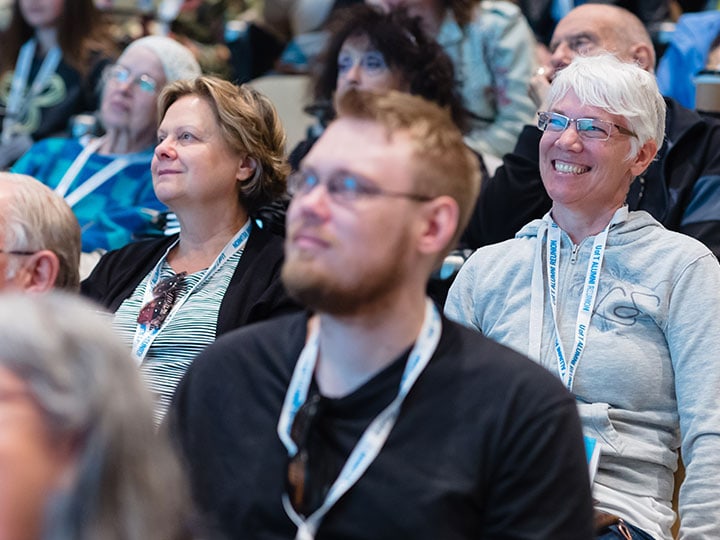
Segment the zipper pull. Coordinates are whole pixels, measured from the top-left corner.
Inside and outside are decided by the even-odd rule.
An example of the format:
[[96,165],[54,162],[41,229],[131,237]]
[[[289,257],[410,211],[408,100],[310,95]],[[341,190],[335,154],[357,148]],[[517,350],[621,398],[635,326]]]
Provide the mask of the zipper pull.
[[575,264],[577,260],[577,256],[580,246],[579,244],[573,244],[571,255],[571,259],[570,263]]

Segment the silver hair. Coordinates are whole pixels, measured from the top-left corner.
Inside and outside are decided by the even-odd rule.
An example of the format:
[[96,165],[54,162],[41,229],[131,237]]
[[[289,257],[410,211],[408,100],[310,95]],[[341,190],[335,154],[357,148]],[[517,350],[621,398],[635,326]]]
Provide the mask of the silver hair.
[[127,350],[114,333],[108,320],[94,311],[99,308],[74,295],[58,290],[41,295],[13,293],[0,294],[0,367],[7,369],[23,381],[42,416],[49,435],[59,441],[72,441],[75,461],[72,476],[57,493],[48,494],[43,527],[43,540],[174,540],[182,538],[189,513],[188,494],[178,461],[163,434],[156,434],[152,417],[152,401]]
[[[8,182],[14,184],[12,204],[0,215],[0,224],[5,230],[5,236],[2,240],[4,249],[23,251],[37,251],[45,249],[52,251],[59,259],[59,270],[55,286],[62,289],[79,290],[79,265],[81,249],[81,230],[73,211],[61,197],[39,181],[29,176],[5,172],[0,174],[0,182]],[[23,261],[17,258],[9,260],[6,278],[11,279]]]
[[548,107],[551,108],[571,90],[575,93],[581,103],[602,109],[611,114],[621,116],[627,119],[630,129],[637,134],[637,138],[631,138],[631,149],[628,159],[635,156],[639,150],[647,141],[652,140],[657,143],[658,149],[662,146],[665,128],[666,105],[657,85],[654,75],[644,70],[635,63],[623,62],[613,55],[604,53],[596,56],[578,56],[565,68],[559,71],[554,79],[548,94]]

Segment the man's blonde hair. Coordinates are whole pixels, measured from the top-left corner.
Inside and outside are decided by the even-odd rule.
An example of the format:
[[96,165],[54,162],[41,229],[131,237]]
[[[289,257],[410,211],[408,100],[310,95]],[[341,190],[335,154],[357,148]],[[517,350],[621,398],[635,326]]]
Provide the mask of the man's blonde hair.
[[420,97],[396,91],[381,94],[352,90],[342,95],[337,106],[339,118],[351,118],[374,121],[384,127],[390,140],[395,133],[401,132],[409,137],[414,148],[411,172],[417,194],[431,197],[450,196],[457,202],[459,209],[457,229],[443,256],[456,245],[469,220],[479,192],[481,176],[477,157],[464,143],[462,134],[453,122],[448,111]]

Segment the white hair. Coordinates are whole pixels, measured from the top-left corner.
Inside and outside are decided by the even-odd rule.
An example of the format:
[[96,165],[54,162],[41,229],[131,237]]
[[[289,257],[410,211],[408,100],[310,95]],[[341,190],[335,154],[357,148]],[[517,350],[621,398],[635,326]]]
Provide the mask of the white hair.
[[548,94],[548,107],[551,108],[572,89],[582,104],[600,108],[611,114],[621,116],[627,119],[629,127],[638,137],[631,139],[631,151],[628,158],[634,156],[647,141],[652,140],[656,142],[658,149],[662,146],[665,128],[666,104],[659,90],[654,76],[636,64],[619,60],[615,55],[605,53],[593,56],[578,56],[565,68],[559,71],[553,81]]

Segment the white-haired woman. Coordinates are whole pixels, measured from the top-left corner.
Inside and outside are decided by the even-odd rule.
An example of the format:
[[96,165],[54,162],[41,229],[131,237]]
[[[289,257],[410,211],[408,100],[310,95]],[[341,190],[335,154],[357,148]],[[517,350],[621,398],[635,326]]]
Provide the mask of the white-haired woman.
[[168,37],[148,36],[132,42],[115,63],[107,68],[99,116],[106,134],[88,141],[55,137],[37,143],[13,166],[12,171],[34,176],[64,197],[75,213],[82,228],[83,253],[120,248],[147,230],[154,214],[166,209],[153,192],[150,168],[156,136],[158,96],[165,85],[178,80],[194,78],[200,74],[200,68],[189,49]]
[[550,89],[547,111],[539,113],[541,177],[554,206],[546,216],[525,226],[514,239],[478,250],[466,263],[451,289],[445,313],[526,354],[559,375],[576,396],[586,436],[600,446],[601,452],[593,493],[606,524],[598,538],[671,539],[673,479],[681,449],[687,475],[680,491],[681,537],[703,539],[720,538],[720,363],[716,360],[720,344],[720,267],[714,255],[701,243],[684,235],[666,230],[645,211],[628,212],[625,200],[631,182],[650,164],[663,140],[665,105],[652,74],[609,55],[577,58],[557,75]]

